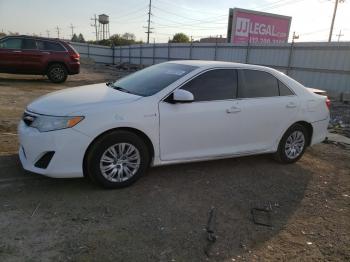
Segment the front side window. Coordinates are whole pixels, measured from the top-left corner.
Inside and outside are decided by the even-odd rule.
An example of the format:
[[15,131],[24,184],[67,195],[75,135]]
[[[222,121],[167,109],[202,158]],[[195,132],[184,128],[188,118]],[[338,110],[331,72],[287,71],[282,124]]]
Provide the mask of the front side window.
[[35,40],[31,39],[23,39],[22,44],[22,49],[26,50],[30,50],[37,49],[36,43]]
[[270,74],[266,72],[255,70],[247,70],[239,70],[239,81],[238,98],[249,98],[270,97],[279,96],[279,92],[278,81],[275,77]]
[[127,92],[138,95],[143,96],[150,96],[157,93],[165,88],[179,79],[183,77],[198,67],[193,66],[173,63],[163,63],[152,66],[146,68],[123,78],[113,83],[111,87],[121,91]]
[[194,95],[194,101],[205,101],[222,100],[233,99],[236,97],[237,87],[237,74],[236,70],[232,69],[216,69],[204,73],[198,76],[189,82],[184,85],[181,89],[186,90],[190,92]]
[[22,43],[22,39],[20,38],[7,38],[9,39],[2,40],[0,43],[0,48],[9,49],[21,49]]

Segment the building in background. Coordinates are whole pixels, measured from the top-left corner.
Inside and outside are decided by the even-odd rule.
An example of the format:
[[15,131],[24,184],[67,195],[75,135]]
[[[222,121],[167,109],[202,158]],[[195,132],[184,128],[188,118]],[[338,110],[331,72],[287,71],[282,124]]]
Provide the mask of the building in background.
[[248,43],[246,42],[255,43],[284,43],[288,42],[289,34],[291,23],[292,17],[268,13],[236,8],[232,9],[232,7],[229,11],[228,27],[227,36],[227,42],[232,43]]
[[201,43],[227,43],[227,38],[223,38],[221,34],[220,37],[211,37],[211,36],[206,38],[202,38],[198,41]]

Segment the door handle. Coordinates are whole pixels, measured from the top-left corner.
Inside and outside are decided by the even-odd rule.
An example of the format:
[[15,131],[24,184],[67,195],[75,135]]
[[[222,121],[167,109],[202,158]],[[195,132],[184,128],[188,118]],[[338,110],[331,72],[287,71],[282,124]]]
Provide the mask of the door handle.
[[293,102],[289,102],[286,106],[286,108],[295,108],[298,106]]
[[226,113],[230,114],[231,113],[237,113],[241,112],[241,109],[237,107],[233,106],[232,107],[226,110]]
[[12,52],[14,53],[21,53],[23,52],[19,50],[15,50],[15,51]]

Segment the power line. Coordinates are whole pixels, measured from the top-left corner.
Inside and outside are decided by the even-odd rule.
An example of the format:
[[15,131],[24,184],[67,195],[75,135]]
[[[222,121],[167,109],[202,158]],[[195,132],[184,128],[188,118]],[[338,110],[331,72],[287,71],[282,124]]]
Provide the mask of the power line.
[[338,43],[340,40],[341,36],[344,36],[344,34],[342,34],[342,30],[340,30],[338,35],[335,36],[338,36]]

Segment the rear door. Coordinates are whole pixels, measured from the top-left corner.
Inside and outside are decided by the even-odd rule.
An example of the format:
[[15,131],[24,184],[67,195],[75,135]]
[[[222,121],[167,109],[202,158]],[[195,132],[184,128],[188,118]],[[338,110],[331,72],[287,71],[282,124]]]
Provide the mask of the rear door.
[[239,119],[242,122],[237,122],[237,134],[239,137],[239,147],[244,151],[261,151],[270,150],[278,141],[282,133],[294,122],[299,106],[299,101],[297,97],[290,89],[271,74],[267,72],[256,70],[238,70],[238,77],[239,81],[238,88],[238,106],[241,110]]
[[11,38],[7,38],[0,40],[0,71],[2,72],[17,73],[21,64],[21,57],[22,49],[21,51],[22,42],[22,38],[18,37],[14,38],[12,36]]
[[22,42],[20,71],[24,73],[27,73],[38,74],[42,73],[42,68],[41,63],[42,59],[42,55],[40,52],[37,47],[36,41],[33,39],[28,38],[24,38]]

